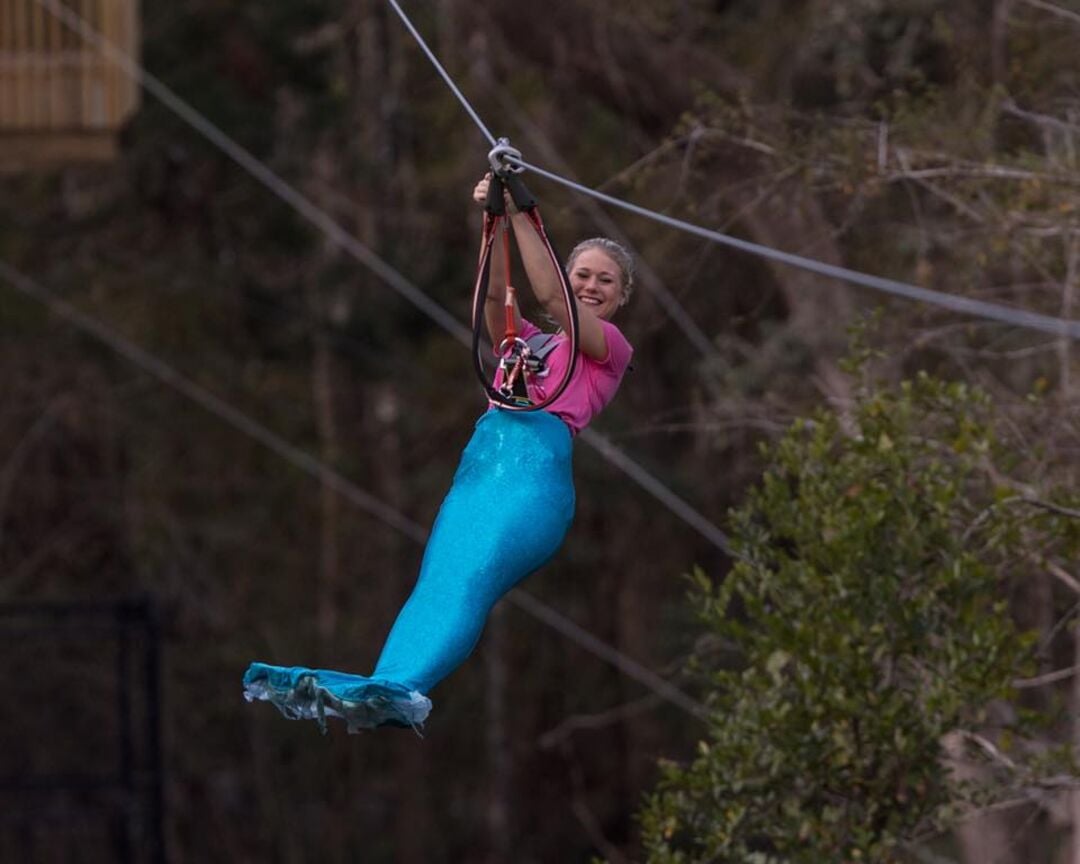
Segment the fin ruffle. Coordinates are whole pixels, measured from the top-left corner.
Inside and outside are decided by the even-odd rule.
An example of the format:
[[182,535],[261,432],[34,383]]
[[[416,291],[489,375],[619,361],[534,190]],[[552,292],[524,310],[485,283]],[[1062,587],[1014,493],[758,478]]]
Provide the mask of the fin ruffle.
[[303,667],[282,667],[253,662],[243,678],[244,696],[247,701],[263,700],[271,702],[288,719],[314,719],[325,734],[327,717],[339,717],[345,720],[349,733],[383,726],[394,726],[413,729],[419,732],[432,707],[431,700],[418,691],[395,682],[328,670],[316,670]]

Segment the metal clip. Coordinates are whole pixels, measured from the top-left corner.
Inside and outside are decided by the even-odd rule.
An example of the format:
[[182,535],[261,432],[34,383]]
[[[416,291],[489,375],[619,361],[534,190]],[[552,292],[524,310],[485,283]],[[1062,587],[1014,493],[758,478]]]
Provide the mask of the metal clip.
[[511,146],[508,138],[502,137],[497,140],[496,146],[488,154],[489,163],[495,175],[500,177],[510,174],[522,173],[525,169],[518,165],[510,165],[505,161],[508,156],[521,160],[521,151]]
[[498,347],[497,351],[500,356],[499,366],[502,372],[503,377],[499,392],[504,396],[510,398],[516,397],[515,387],[520,386],[523,392],[522,398],[528,402],[527,391],[524,374],[527,370],[528,361],[531,357],[531,351],[527,343],[518,337],[504,339]]
[[532,351],[527,342],[519,337],[505,338],[495,350],[502,360],[508,360],[515,359],[520,356],[531,357]]

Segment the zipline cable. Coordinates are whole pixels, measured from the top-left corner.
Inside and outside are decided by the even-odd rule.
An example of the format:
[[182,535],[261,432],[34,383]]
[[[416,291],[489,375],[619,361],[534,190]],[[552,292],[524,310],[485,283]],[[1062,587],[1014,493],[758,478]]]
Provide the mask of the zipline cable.
[[[275,194],[325,233],[327,237],[382,279],[467,347],[471,347],[471,331],[411,282],[345,230],[327,213],[313,203],[176,94],[171,89],[97,31],[88,21],[56,0],[33,0],[101,50],[129,76]],[[634,464],[634,479],[653,495],[657,489],[663,490],[663,497],[658,499],[678,517],[701,533],[729,556],[730,548],[722,531],[598,433],[581,437],[617,467],[625,471],[624,465]],[[684,514],[693,514],[693,523],[684,519]]]
[[[669,316],[684,333],[697,350],[706,358],[715,359],[716,349],[681,305],[656,275],[649,268],[649,288],[667,312]],[[429,60],[481,132],[494,147],[497,140],[488,129],[471,104],[442,65],[407,15],[396,0],[387,0]],[[628,241],[612,223],[604,229],[623,245],[629,245]],[[554,151],[548,142],[546,149]],[[649,265],[642,261],[644,269]],[[601,210],[600,219],[605,218]]]
[[[635,257],[636,281],[641,284],[664,309],[670,319],[684,334],[689,342],[707,361],[714,362],[718,360],[717,348],[644,257],[636,254],[632,243],[607,212],[592,199],[581,195],[578,200],[583,204],[582,208],[607,236],[628,248]],[[548,136],[527,114],[516,106],[503,88],[495,83],[489,83],[489,87],[503,112],[510,115],[526,136],[527,141],[545,154],[547,161],[560,165],[564,174],[569,174],[571,169],[558,152]]]
[[[719,244],[825,276],[893,295],[945,308],[951,311],[1052,334],[1080,340],[1080,322],[1013,308],[922,287],[853,270],[741,239],[666,215],[598,191],[509,155],[505,162],[529,171],[572,190],[668,226]],[[447,74],[395,0],[389,0],[414,37],[470,115],[485,134],[491,137],[471,106]]]
[[[647,686],[656,693],[699,719],[707,720],[709,713],[703,704],[692,699],[665,679],[608,645],[580,626],[566,619],[550,607],[542,603],[529,593],[516,589],[508,596],[513,603],[536,619],[555,627],[595,655],[605,660],[631,678]],[[569,634],[568,629],[573,629],[573,635]]]
[[[94,338],[133,364],[239,431],[257,441],[301,471],[328,485],[356,506],[408,537],[422,547],[426,544],[429,532],[390,505],[364,490],[321,461],[291,444],[269,429],[174,369],[162,360],[43,287],[0,259],[0,277],[16,290],[47,307],[78,330]],[[706,708],[647,667],[599,639],[554,609],[521,589],[513,589],[506,597],[516,606],[683,710],[704,720],[707,715]]]
[[628,456],[607,438],[588,426],[577,435],[659,501],[688,526],[692,527],[734,561],[737,557],[726,534]]
[[395,0],[388,0],[391,5],[422,50],[479,129],[486,138],[491,146],[496,146],[496,139],[488,129],[467,99],[441,64],[406,14]]
[[659,213],[588,187],[514,157],[508,157],[507,161],[563,186],[638,215],[719,244],[825,276],[893,295],[937,306],[968,315],[1070,338],[1080,340],[1080,321],[1065,319],[926,288],[853,270],[748,241]]
[[261,183],[315,226],[334,242],[459,340],[469,340],[472,333],[451,314],[346,230],[327,213],[232,138],[98,31],[83,17],[57,0],[34,0],[41,6],[99,49],[127,75]]
[[36,283],[0,258],[0,276],[19,292],[38,301],[79,330],[90,335],[132,363],[182,394],[234,428],[257,441],[302,471],[332,487],[361,509],[421,544],[426,540],[427,532],[419,525],[355,485],[304,451],[290,444],[267,428],[118,333]]

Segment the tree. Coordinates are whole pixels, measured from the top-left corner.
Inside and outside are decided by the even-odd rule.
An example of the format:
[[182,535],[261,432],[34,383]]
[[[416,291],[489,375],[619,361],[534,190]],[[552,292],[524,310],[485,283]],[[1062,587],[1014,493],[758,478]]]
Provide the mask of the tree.
[[1005,587],[1021,574],[1038,578],[1031,550],[1077,558],[1079,511],[1013,491],[1002,479],[1008,451],[989,397],[967,386],[922,374],[897,386],[874,385],[862,388],[847,419],[825,411],[798,422],[768,451],[764,478],[732,516],[737,562],[721,585],[697,572],[693,599],[709,631],[695,662],[711,686],[709,733],[690,765],[664,764],[661,782],[641,815],[650,862],[892,862],[924,859],[926,843],[991,802],[1033,797],[1036,790],[1068,787],[1075,772],[1069,746],[1045,749],[1038,759],[1026,744],[1052,716],[1013,709],[1013,683],[1032,661],[1034,641],[1010,619]]

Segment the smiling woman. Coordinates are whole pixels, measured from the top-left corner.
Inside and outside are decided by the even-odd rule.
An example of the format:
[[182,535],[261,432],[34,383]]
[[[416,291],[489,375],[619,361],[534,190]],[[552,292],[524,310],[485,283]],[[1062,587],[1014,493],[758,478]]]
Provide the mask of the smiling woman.
[[[609,238],[593,238],[580,242],[572,251],[566,264],[572,290],[578,302],[578,327],[581,353],[588,358],[603,360],[608,356],[606,333],[600,322],[609,320],[630,297],[633,283],[633,259],[625,248]],[[522,213],[511,212],[510,221],[525,270],[534,295],[546,312],[564,330],[568,329],[567,313],[561,295],[558,275],[550,267],[543,244]],[[492,259],[491,287],[487,299],[487,325],[493,343],[498,345],[502,337],[504,322],[503,312],[506,278],[502,263],[497,256]],[[489,173],[474,187],[473,198],[480,206],[486,202],[491,178]],[[507,198],[508,208],[513,211],[512,202]],[[515,306],[515,317],[520,317]]]
[[[521,412],[494,403],[478,420],[432,530],[415,587],[392,628],[371,677],[329,670],[251,664],[244,679],[245,697],[273,702],[289,719],[315,719],[324,728],[326,716],[342,716],[351,731],[379,726],[420,727],[431,709],[428,692],[467,658],[478,640],[490,610],[501,597],[558,552],[573,516],[576,499],[571,470],[572,440],[612,399],[631,360],[632,348],[610,318],[627,302],[632,286],[632,258],[619,244],[601,237],[583,241],[571,253],[567,266],[570,287],[577,302],[578,357],[567,334],[574,311],[555,261],[523,212],[509,216],[528,279],[537,301],[561,329],[548,335],[521,316],[506,280],[506,264],[495,256],[482,318],[496,346],[501,344],[509,318],[521,340],[537,345],[544,364],[524,373],[529,397],[540,410]],[[474,187],[473,199],[484,206],[491,182],[489,174]],[[546,381],[563,382],[571,365],[573,370],[560,393],[548,402]],[[501,387],[501,369],[496,373],[495,388]]]
[[[599,414],[614,395],[631,359],[632,347],[610,319],[629,299],[633,285],[633,258],[625,248],[609,238],[597,237],[579,242],[569,254],[566,270],[577,304],[579,352],[567,389],[545,409],[565,422],[574,436]],[[563,332],[570,329],[558,275],[552,268],[542,242],[523,213],[511,212],[510,221],[531,290],[549,318],[559,326],[558,332],[546,336],[534,323],[522,318],[515,302],[513,307],[516,330],[526,342],[542,344],[545,355],[545,373],[525,378],[529,398],[538,404],[547,401],[548,381],[561,381],[571,360],[569,341]],[[486,324],[493,343],[499,345],[505,326],[506,275],[504,262],[496,255],[492,260],[491,287],[486,300]],[[473,200],[482,205],[487,199],[490,175],[483,177],[473,191]],[[502,386],[501,374],[496,375],[495,388]]]
[[629,299],[629,278],[623,275],[628,272],[626,267],[620,264],[615,251],[625,254],[624,249],[606,238],[595,238],[581,242],[571,253],[568,263],[568,273],[577,301],[590,307],[597,317],[607,320]]
[[[606,237],[595,237],[580,242],[571,252],[568,258],[567,268],[573,285],[579,279],[583,280],[580,294],[576,286],[575,293],[579,300],[587,302],[585,298],[588,277],[595,271],[602,282],[612,287],[616,294],[619,306],[625,305],[629,301],[633,286],[633,276],[634,268],[632,256],[622,245]],[[608,318],[616,311],[612,309],[607,314],[599,316]]]

